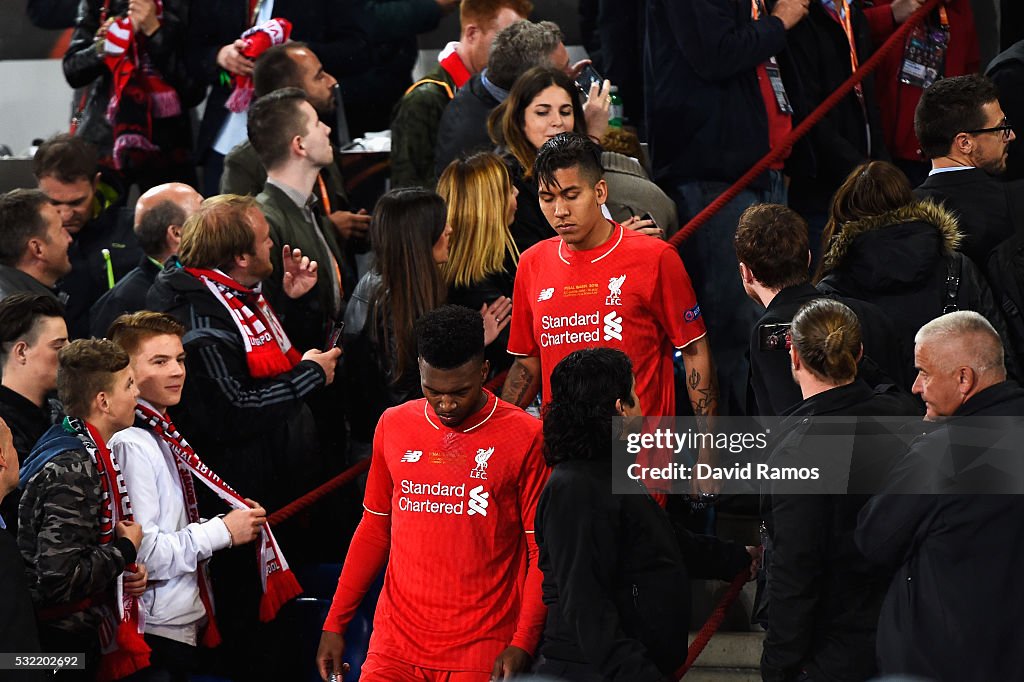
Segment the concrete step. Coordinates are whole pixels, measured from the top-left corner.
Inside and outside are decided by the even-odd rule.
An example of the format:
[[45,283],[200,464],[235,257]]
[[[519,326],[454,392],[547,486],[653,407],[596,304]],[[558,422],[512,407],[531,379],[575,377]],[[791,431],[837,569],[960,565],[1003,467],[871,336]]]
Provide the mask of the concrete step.
[[[725,632],[719,631],[712,637],[695,663],[694,668],[709,669],[745,669],[755,671],[759,670],[764,632]],[[693,641],[696,634],[691,632],[688,643]]]

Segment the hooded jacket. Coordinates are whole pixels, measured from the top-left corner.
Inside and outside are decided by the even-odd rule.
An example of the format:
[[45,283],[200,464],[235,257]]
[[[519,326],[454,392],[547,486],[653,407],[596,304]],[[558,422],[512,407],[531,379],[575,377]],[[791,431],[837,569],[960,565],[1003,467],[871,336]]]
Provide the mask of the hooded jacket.
[[[825,275],[817,285],[821,291],[869,301],[881,308],[894,323],[904,347],[913,348],[915,333],[926,323],[942,314],[948,294],[955,289],[956,310],[976,310],[986,317],[1003,339],[1007,337],[1004,321],[981,274],[970,260],[957,251],[962,238],[954,215],[944,208],[928,202],[914,202],[886,213],[846,223],[832,239],[823,257],[822,265]],[[947,280],[951,273],[960,280],[958,286],[948,287]],[[909,377],[916,373],[909,367]]]

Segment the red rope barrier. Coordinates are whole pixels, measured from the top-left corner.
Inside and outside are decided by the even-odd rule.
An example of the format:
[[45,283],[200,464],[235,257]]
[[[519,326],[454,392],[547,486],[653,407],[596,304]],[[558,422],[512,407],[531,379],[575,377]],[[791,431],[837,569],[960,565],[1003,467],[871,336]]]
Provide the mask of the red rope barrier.
[[311,506],[327,495],[348,484],[368,469],[370,465],[370,459],[366,458],[358,462],[349,468],[323,484],[269,515],[266,522],[272,526],[282,523]]
[[715,608],[704,625],[695,637],[688,649],[686,661],[675,673],[674,677],[681,680],[694,663],[721,625],[728,609],[736,600],[743,586],[749,580],[749,568],[744,568],[733,580],[726,593]]
[[774,163],[781,159],[783,155],[847,95],[868,75],[876,69],[884,57],[895,47],[903,44],[908,34],[930,12],[937,6],[940,0],[926,0],[874,53],[874,54],[797,126],[790,133],[778,146],[767,154],[730,187],[695,216],[677,233],[669,240],[670,244],[677,247],[690,236],[712,216],[733,199]]

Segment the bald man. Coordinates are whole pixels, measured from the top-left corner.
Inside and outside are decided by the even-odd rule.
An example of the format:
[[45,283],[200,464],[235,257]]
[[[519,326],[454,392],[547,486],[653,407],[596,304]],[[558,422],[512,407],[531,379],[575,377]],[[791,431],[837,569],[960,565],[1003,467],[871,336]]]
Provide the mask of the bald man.
[[181,183],[167,183],[152,188],[140,196],[136,204],[134,218],[134,230],[144,254],[138,266],[132,270],[94,304],[90,312],[90,334],[95,337],[104,337],[110,325],[119,315],[145,309],[146,294],[168,258],[177,254],[181,233],[181,229],[187,218],[197,211],[203,198],[194,188]]
[[[4,651],[27,653],[40,652],[35,615],[24,573],[24,564],[14,538],[6,527],[4,518],[0,515],[0,583],[3,587],[0,591],[0,644]],[[18,487],[19,459],[13,443],[12,433],[5,422],[0,418],[0,502]],[[42,673],[25,673],[25,677],[15,679],[42,679]]]

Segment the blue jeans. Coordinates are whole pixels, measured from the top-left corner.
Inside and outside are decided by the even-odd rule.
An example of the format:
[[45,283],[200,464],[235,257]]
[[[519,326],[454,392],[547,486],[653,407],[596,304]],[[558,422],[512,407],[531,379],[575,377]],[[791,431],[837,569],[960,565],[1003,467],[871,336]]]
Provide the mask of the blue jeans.
[[[769,171],[770,187],[766,190],[745,190],[714,215],[680,246],[680,252],[694,288],[708,332],[709,341],[718,374],[721,397],[719,414],[740,415],[745,413],[749,366],[747,354],[753,326],[764,310],[748,297],[743,287],[733,244],[733,238],[740,214],[749,206],[760,203],[787,203],[786,189],[781,171]],[[683,225],[727,189],[729,183],[693,181],[666,188],[676,202]]]

